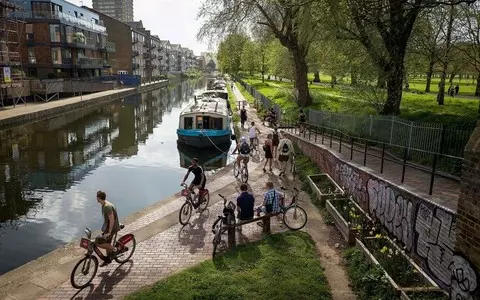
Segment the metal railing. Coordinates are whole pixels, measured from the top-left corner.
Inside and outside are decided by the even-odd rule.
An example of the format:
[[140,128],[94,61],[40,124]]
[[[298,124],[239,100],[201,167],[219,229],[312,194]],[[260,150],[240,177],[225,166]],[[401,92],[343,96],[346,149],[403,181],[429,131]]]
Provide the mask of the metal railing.
[[[27,11],[21,13],[25,19],[30,19],[28,18],[37,19],[54,19],[66,22],[73,25],[77,25],[82,26],[88,29],[103,33],[106,33],[106,27],[98,24],[90,20],[86,20],[75,16],[70,14],[65,13],[56,11],[55,12],[51,11]],[[103,23],[99,20],[100,24]]]
[[[411,121],[392,116],[369,116],[353,115],[308,109],[307,123],[315,128],[321,128],[325,131],[336,133],[331,137],[338,139],[342,137],[359,141],[367,141],[371,146],[375,146],[386,151],[398,161],[406,160],[410,164],[434,174],[458,180],[461,173],[464,149],[475,127],[475,124],[457,125],[446,125],[439,123],[431,123]],[[258,110],[260,105],[264,108],[273,107],[279,116],[278,120],[288,121],[286,117],[281,118],[285,111],[253,87],[238,78],[237,80],[255,99],[255,105]]]

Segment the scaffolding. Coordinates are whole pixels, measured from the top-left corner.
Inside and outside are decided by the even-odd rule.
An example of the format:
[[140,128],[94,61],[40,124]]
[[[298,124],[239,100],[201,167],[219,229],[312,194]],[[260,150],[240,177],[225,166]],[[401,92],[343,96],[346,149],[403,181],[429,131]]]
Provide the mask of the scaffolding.
[[24,7],[19,0],[0,0],[0,104],[3,108],[6,99],[11,98],[15,108],[18,103],[22,102],[26,105],[24,94],[24,81],[25,77],[22,65],[22,47],[25,47],[25,32]]

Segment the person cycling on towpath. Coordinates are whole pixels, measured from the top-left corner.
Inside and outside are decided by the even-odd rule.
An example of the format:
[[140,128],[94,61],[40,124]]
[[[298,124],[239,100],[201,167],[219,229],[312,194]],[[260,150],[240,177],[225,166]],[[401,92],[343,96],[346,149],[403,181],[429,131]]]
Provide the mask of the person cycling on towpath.
[[198,160],[197,158],[193,158],[185,176],[182,183],[183,185],[188,178],[191,172],[192,173],[194,174],[194,178],[190,184],[188,188],[190,191],[194,193],[194,188],[196,187],[200,191],[201,191],[205,188],[206,184],[206,177],[205,175],[202,167],[198,165]]
[[239,143],[235,149],[232,154],[235,154],[238,150],[239,154],[236,159],[237,169],[240,170],[241,165],[240,165],[242,158],[246,166],[248,164],[250,152],[251,150],[246,137],[241,137],[240,143]]

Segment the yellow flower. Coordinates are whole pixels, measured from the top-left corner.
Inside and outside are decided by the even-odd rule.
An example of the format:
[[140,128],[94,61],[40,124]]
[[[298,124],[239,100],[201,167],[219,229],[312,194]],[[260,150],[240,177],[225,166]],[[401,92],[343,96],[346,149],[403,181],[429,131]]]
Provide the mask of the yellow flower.
[[383,236],[381,234],[377,234],[376,233],[375,238],[380,238]]
[[362,226],[361,225],[357,225],[356,229],[359,230],[363,229],[362,228]]
[[382,253],[386,253],[388,250],[389,249],[385,246],[379,251]]

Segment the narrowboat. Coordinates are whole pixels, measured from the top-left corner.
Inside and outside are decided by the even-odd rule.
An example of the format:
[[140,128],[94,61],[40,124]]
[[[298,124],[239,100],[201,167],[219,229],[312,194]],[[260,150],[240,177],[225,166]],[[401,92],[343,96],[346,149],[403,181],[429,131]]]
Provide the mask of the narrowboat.
[[177,130],[178,142],[182,144],[198,148],[213,148],[225,146],[230,144],[232,135],[231,120],[227,106],[227,101],[221,98],[208,97],[198,99],[191,103],[180,113],[179,126]]

